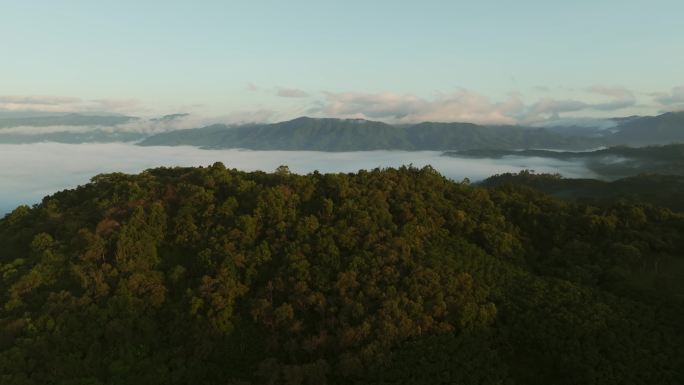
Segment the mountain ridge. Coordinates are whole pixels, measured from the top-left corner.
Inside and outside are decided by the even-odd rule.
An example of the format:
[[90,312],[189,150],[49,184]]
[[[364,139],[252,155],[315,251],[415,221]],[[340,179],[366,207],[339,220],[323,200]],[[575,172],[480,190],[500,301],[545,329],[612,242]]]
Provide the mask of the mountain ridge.
[[595,141],[566,137],[551,133],[544,129],[515,126],[484,126],[471,123],[452,123],[424,122],[413,125],[399,126],[373,120],[300,117],[289,121],[266,124],[253,124],[241,126],[213,125],[200,128],[157,134],[143,140],[139,144],[144,146],[157,145],[176,145],[189,144],[209,148],[243,148],[257,150],[309,150],[332,151],[397,150],[440,150],[482,148],[526,148],[530,146],[543,145],[562,148],[583,148],[589,143],[593,145]]
[[[389,150],[435,150],[440,151],[482,149],[522,149],[545,148],[572,150],[581,150],[603,146],[625,145],[629,146],[666,144],[684,142],[684,112],[654,116],[614,118],[616,126],[609,129],[589,129],[585,128],[564,134],[561,128],[547,127],[533,127],[514,125],[481,125],[464,122],[424,122],[407,125],[393,125],[383,122],[361,119],[345,119],[301,117],[288,121],[266,124],[253,124],[233,127],[221,126],[214,125],[195,129],[183,130],[180,134],[188,143],[178,142],[179,135],[171,132],[157,134],[142,140],[139,144],[144,146],[190,144],[208,148],[243,148],[257,150],[312,150],[335,151]],[[203,138],[192,138],[196,133]]]
[[[77,114],[15,118],[0,118],[0,143],[28,143],[46,141],[72,143],[132,141],[144,146],[160,145],[167,146],[188,145],[214,149],[225,148],[240,148],[256,150],[364,151],[373,150],[403,150],[407,151],[426,150],[440,151],[486,149],[512,150],[519,149],[536,149],[583,150],[596,147],[621,145],[638,146],[684,142],[684,112],[672,112],[654,116],[634,116],[608,119],[616,126],[568,126],[481,125],[465,122],[425,122],[397,125],[384,122],[364,119],[317,118],[303,116],[290,120],[272,123],[251,123],[230,125],[219,123],[197,128],[173,129],[166,125],[189,114],[172,114],[148,120],[160,130],[116,135],[118,126],[142,119],[129,116],[96,116]],[[61,132],[39,133],[6,131],[2,129],[23,126],[33,127],[68,126],[83,128],[75,133],[65,129]],[[109,132],[96,132],[105,126]],[[558,121],[563,125],[568,119]]]

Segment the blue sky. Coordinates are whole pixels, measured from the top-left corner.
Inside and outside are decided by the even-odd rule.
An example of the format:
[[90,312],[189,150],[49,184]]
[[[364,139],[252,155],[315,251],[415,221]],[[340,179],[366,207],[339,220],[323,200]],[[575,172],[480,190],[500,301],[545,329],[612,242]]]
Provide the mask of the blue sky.
[[302,115],[363,117],[391,121],[450,120],[505,123],[534,121],[557,117],[630,115],[684,109],[684,1],[618,1],[410,1],[255,1],[76,1],[0,1],[0,110],[103,111],[145,115],[180,112],[238,120],[276,120]]

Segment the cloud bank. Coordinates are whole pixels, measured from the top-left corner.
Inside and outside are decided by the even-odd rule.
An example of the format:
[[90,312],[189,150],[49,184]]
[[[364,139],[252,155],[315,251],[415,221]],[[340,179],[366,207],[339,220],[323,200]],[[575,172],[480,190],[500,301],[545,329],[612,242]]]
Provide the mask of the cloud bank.
[[0,135],[6,134],[21,135],[40,135],[56,133],[70,133],[79,134],[96,132],[111,133],[135,133],[148,135],[182,129],[193,128],[208,124],[206,118],[200,118],[185,114],[179,114],[176,116],[170,116],[166,118],[138,119],[134,119],[126,123],[115,125],[100,125],[96,124],[88,125],[74,125],[20,126],[8,127],[0,129]]
[[72,188],[88,182],[93,175],[108,172],[120,172],[137,173],[147,168],[165,166],[192,166],[209,165],[217,161],[223,162],[227,167],[250,171],[257,170],[272,171],[281,165],[288,165],[293,172],[308,173],[317,170],[321,172],[352,172],[379,167],[395,167],[411,164],[417,167],[431,165],[444,175],[455,180],[461,180],[466,177],[476,181],[500,172],[515,172],[525,169],[534,169],[540,172],[559,172],[569,177],[592,175],[581,163],[537,158],[512,157],[501,159],[460,159],[443,156],[438,152],[375,151],[330,153],[326,152],[296,151],[204,150],[192,147],[143,147],[120,143],[98,144],[73,144],[37,143],[25,145],[0,145],[0,162],[3,166],[0,172],[0,215],[11,210],[19,204],[35,204],[44,196],[66,188]]
[[512,93],[502,100],[497,101],[474,91],[463,89],[450,94],[442,94],[432,99],[423,98],[415,95],[392,93],[324,92],[324,99],[309,111],[314,115],[385,120],[396,123],[413,123],[425,121],[448,122],[469,122],[483,124],[528,124],[556,118],[562,113],[574,113],[586,111],[616,111],[636,105],[636,98],[632,92],[623,88],[594,86],[585,91],[608,100],[599,102],[588,102],[571,99],[557,99],[545,97],[533,103],[526,103],[520,93]]
[[[526,95],[519,92],[511,92],[499,98],[493,98],[473,90],[461,89],[428,97],[408,93],[388,92],[342,92],[326,91],[314,92],[294,87],[262,87],[248,82],[245,91],[258,94],[249,97],[263,98],[255,109],[242,109],[231,110],[231,106],[222,106],[227,112],[220,112],[211,118],[198,120],[194,127],[216,123],[232,124],[284,120],[306,114],[319,117],[359,118],[405,124],[425,121],[446,122],[469,122],[481,124],[535,124],[567,118],[601,118],[647,113],[684,110],[684,86],[676,87],[667,92],[640,94],[624,87],[596,85],[581,89],[555,88],[541,86],[535,87]],[[143,103],[135,99],[99,99],[87,100],[66,96],[0,96],[0,111],[38,111],[59,113],[70,112],[94,113],[98,112],[131,114],[135,111],[150,111]],[[160,124],[138,121],[122,129],[150,133],[164,131]],[[637,96],[650,95],[650,101],[639,100]],[[192,124],[181,124],[173,128],[191,128]],[[554,91],[559,93],[555,96],[551,96]],[[293,99],[291,103],[283,99]]]
[[464,121],[478,123],[515,124],[516,120],[513,114],[523,104],[518,96],[513,95],[503,102],[494,102],[482,95],[468,90],[462,90],[456,93],[447,95],[441,95],[434,99],[430,100],[409,94],[400,94],[389,92],[375,94],[348,92],[341,93],[325,92],[323,101],[309,111],[317,115],[384,120],[399,123],[410,123],[424,121]]
[[533,122],[541,120],[548,116],[556,119],[562,113],[588,111],[616,111],[637,105],[637,100],[633,92],[624,88],[618,87],[592,86],[585,90],[587,93],[599,95],[608,98],[608,101],[591,103],[577,100],[569,99],[561,100],[550,98],[544,98],[528,107],[522,114],[523,120],[529,122]]
[[83,125],[60,125],[32,126],[28,125],[0,128],[0,135],[42,135],[58,133],[81,134],[99,132],[108,134],[125,133],[133,133],[147,136],[177,130],[197,128],[219,123],[230,125],[267,122],[275,120],[280,117],[277,111],[268,109],[237,111],[219,116],[201,116],[190,114],[180,114],[170,115],[160,118],[135,118],[125,123],[114,125],[101,125],[97,124]]

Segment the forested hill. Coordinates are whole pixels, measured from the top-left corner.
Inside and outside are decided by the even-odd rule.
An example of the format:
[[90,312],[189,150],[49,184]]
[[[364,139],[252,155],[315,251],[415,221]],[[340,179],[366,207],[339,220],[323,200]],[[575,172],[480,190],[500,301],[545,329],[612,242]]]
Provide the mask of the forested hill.
[[540,128],[528,128],[513,126],[483,126],[466,123],[424,123],[408,126],[395,126],[380,122],[358,119],[319,119],[304,117],[290,121],[270,124],[254,124],[238,126],[214,125],[196,129],[181,130],[157,134],[143,140],[140,144],[144,146],[163,145],[191,145],[209,148],[241,148],[257,150],[302,150],[335,151],[396,150],[455,150],[481,148],[506,149],[538,147],[580,149],[599,145],[595,139],[587,138],[572,138],[550,132]]
[[608,202],[622,201],[632,204],[646,203],[668,208],[677,212],[684,212],[684,176],[676,175],[643,174],[611,181],[605,181],[593,179],[585,179],[565,178],[556,174],[535,174],[528,171],[524,171],[517,174],[508,173],[494,176],[482,181],[480,185],[488,187],[497,187],[508,185],[526,186],[553,195],[562,199],[573,201],[581,201],[594,204],[604,204]]
[[139,175],[109,174],[96,176],[90,184],[49,196],[34,208],[19,207],[0,221],[0,384],[553,384],[675,384],[684,382],[684,216],[654,206],[621,203],[599,206],[567,203],[523,186],[480,187],[449,181],[429,167],[363,171],[353,174],[292,175],[284,166],[273,173],[231,171],[218,163],[206,168],[151,169]]

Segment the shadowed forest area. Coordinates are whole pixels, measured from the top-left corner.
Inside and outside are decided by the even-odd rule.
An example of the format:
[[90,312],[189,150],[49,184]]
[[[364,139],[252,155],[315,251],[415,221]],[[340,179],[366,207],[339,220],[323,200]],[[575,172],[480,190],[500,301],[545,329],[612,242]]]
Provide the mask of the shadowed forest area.
[[590,202],[563,201],[526,186],[504,183],[487,187],[452,182],[429,167],[374,170],[348,174],[291,174],[285,166],[272,173],[235,171],[217,163],[207,168],[157,168],[136,175],[102,174],[85,186],[51,195],[34,207],[21,206],[0,221],[0,383],[7,384],[490,384],[669,384],[684,382],[684,254],[684,216],[662,207],[620,201]]

